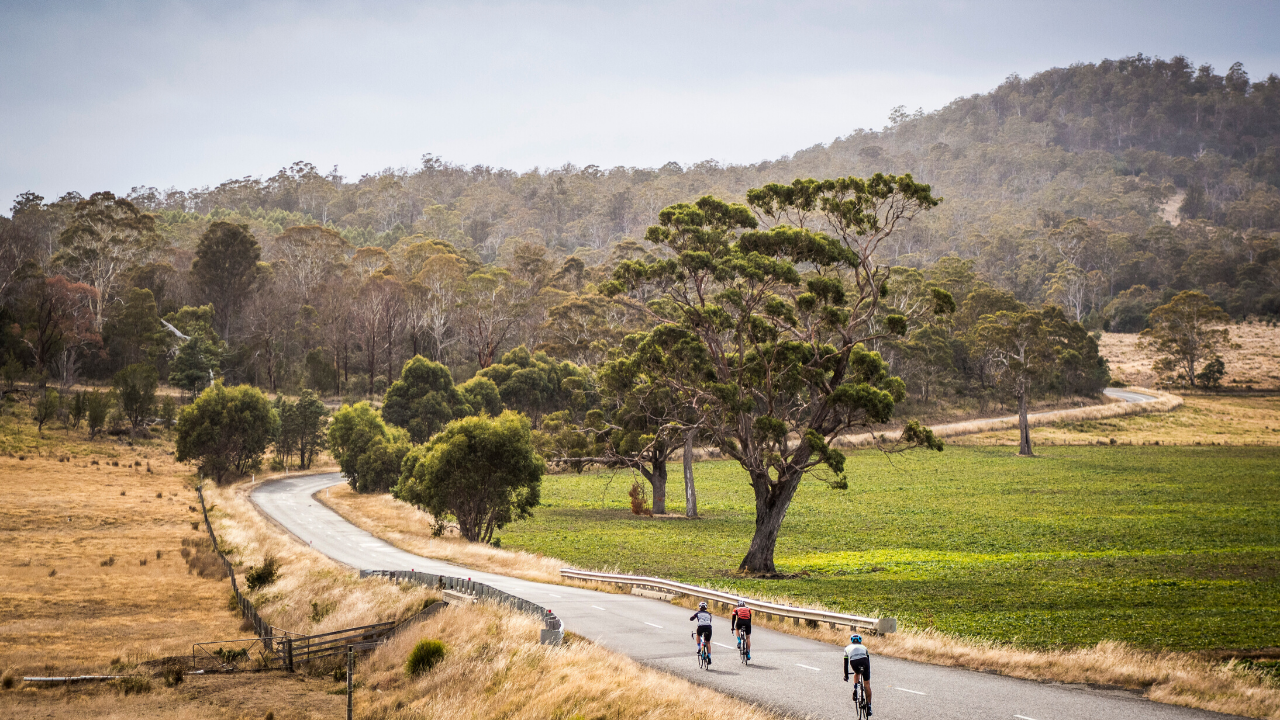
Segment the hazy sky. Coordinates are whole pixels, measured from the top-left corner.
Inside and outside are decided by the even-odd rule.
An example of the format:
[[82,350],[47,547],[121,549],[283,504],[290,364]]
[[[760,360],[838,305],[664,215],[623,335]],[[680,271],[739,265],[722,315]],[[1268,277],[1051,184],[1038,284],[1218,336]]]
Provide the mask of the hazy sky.
[[33,190],[51,199],[66,191],[127,190],[134,185],[191,188],[247,175],[266,175],[299,159],[354,177],[390,166],[416,166],[425,152],[453,162],[525,169],[573,164],[648,166],[708,159],[740,163],[775,158],[865,127],[881,128],[894,105],[937,109],[956,97],[988,91],[1010,74],[1140,53],[1165,57],[1182,54],[1223,71],[1238,59],[1255,80],[1280,70],[1280,1],[946,2],[542,2],[485,3],[381,2],[0,2],[0,214],[20,191]]

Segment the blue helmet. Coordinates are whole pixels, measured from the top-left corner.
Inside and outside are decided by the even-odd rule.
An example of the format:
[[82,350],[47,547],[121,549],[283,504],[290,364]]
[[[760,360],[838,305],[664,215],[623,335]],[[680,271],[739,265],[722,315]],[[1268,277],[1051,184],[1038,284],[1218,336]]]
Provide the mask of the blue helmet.
[[858,634],[855,634],[850,637],[852,643],[856,644],[860,644],[862,641],[862,636]]

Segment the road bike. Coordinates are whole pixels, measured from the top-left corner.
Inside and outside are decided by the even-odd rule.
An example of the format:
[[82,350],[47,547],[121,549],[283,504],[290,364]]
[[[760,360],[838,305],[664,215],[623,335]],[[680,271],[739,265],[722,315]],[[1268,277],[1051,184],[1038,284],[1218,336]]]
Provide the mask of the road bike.
[[691,637],[694,637],[698,646],[697,652],[699,663],[699,668],[705,670],[709,670],[711,662],[708,645],[709,643],[698,637],[696,632],[691,634]]
[[868,716],[868,707],[861,676],[855,677],[855,684],[853,690],[853,697],[856,708],[856,717],[860,720],[867,720]]
[[740,631],[738,633],[738,647],[740,654],[740,660],[743,665],[747,665],[749,661],[749,652],[746,645],[744,632]]

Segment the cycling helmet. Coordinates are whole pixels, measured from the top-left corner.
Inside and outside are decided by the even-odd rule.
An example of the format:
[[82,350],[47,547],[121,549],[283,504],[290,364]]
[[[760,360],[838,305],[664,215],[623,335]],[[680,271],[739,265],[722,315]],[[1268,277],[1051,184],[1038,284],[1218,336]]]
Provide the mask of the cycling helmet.
[[699,608],[700,610],[704,610],[708,607],[706,602],[704,601],[699,603]]
[[859,644],[862,642],[862,636],[858,634],[855,634],[850,637],[852,643]]
[[738,600],[737,605],[739,607],[745,607],[746,605],[745,600],[742,599]]

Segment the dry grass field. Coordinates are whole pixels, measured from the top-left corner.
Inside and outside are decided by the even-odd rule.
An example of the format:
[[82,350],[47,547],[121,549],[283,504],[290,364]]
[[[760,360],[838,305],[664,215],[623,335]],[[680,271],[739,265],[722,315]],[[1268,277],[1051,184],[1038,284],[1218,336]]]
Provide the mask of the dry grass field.
[[[1057,420],[1041,424],[1032,430],[1033,443],[1041,445],[1192,445],[1269,446],[1280,445],[1280,396],[1217,395],[1188,393],[1182,396],[1182,405],[1170,411],[1122,416]],[[958,445],[1018,445],[1017,429],[999,429],[980,433],[950,437],[948,443]]]
[[[1250,386],[1255,389],[1280,389],[1280,327],[1253,322],[1229,326],[1232,342],[1239,345],[1239,349],[1228,349],[1223,352],[1226,374],[1222,382],[1225,387],[1242,388]],[[1099,345],[1100,352],[1109,362],[1113,379],[1132,385],[1154,387],[1158,379],[1151,366],[1158,356],[1143,348],[1139,334],[1103,333]]]
[[31,423],[5,417],[0,430],[0,668],[36,675],[105,672],[116,658],[127,665],[154,658],[190,653],[192,642],[237,636],[239,621],[220,609],[225,607],[230,583],[192,575],[182,556],[183,540],[200,537],[191,524],[198,514],[189,510],[196,496],[187,483],[188,471],[172,461],[168,442],[142,441],[132,446],[102,438],[90,444],[82,433],[48,429],[40,436]]

